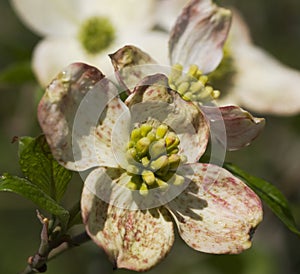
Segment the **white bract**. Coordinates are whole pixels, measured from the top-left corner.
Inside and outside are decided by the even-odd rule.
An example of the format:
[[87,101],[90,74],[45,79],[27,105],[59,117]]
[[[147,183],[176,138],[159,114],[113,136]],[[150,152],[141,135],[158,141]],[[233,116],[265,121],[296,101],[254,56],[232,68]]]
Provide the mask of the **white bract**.
[[161,32],[150,31],[153,25],[153,18],[154,0],[77,0],[11,0],[13,7],[23,22],[34,32],[43,38],[34,49],[32,60],[33,69],[41,85],[45,87],[63,67],[74,62],[83,62],[100,67],[108,74],[112,72],[107,60],[107,54],[113,52],[125,44],[134,44],[149,52],[156,58],[160,60],[168,55],[164,46],[167,40],[167,35]]

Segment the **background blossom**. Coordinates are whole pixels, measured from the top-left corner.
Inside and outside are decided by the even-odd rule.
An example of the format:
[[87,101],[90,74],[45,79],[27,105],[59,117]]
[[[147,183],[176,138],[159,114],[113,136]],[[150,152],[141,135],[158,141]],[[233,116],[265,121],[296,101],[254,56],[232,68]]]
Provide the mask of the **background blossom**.
[[[227,42],[224,49],[225,55],[221,64],[211,76],[215,88],[221,89],[223,93],[218,101],[220,105],[228,105],[232,104],[241,105],[247,109],[257,113],[277,115],[294,115],[300,112],[300,94],[299,90],[300,80],[300,72],[285,65],[275,58],[265,50],[257,46],[253,43],[247,26],[239,12],[233,9],[233,20]],[[157,24],[169,32],[174,24],[176,19],[182,8],[190,2],[186,0],[158,0],[157,13]],[[202,0],[208,5],[213,2],[210,0]],[[217,75],[218,80],[215,84],[213,77]],[[167,10],[163,17],[162,15],[163,10]],[[205,42],[200,47],[206,47]]]
[[[120,0],[66,0],[62,1],[56,0],[11,0],[12,5],[22,21],[33,31],[43,38],[38,44],[33,52],[32,65],[34,71],[41,85],[45,87],[56,74],[64,67],[68,64],[78,61],[84,62],[101,67],[108,74],[112,72],[107,61],[107,54],[116,50],[121,46],[129,43],[137,45],[147,51],[152,53],[155,58],[161,59],[166,56],[164,49],[161,45],[165,44],[167,37],[164,33],[151,30],[154,23],[153,12],[155,0],[130,0],[126,1]],[[92,18],[106,18],[111,25],[114,31],[114,36],[110,42],[97,52],[93,53],[89,52],[85,47],[79,37],[84,24]],[[89,37],[88,43],[98,38],[104,33],[99,30]]]

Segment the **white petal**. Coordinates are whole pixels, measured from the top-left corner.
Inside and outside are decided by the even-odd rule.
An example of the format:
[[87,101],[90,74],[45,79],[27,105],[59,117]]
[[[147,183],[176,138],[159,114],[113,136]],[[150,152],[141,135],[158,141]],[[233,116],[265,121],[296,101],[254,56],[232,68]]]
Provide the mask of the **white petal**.
[[32,30],[38,34],[44,36],[50,35],[53,36],[72,36],[76,31],[78,23],[79,23],[78,16],[80,13],[79,4],[86,1],[78,0],[10,0],[17,13],[26,25]]
[[238,104],[258,113],[278,115],[292,115],[300,112],[300,92],[297,90],[300,83],[300,72],[288,67],[281,63],[263,49],[255,46],[251,43],[251,39],[248,28],[240,14],[236,11],[233,12],[233,22],[230,34],[229,44],[234,59],[237,72],[234,79],[234,84],[230,94],[218,102],[228,105],[233,104]]
[[130,189],[125,186],[131,180],[131,176],[129,176],[125,170],[121,168],[98,167],[88,174],[84,181],[85,187],[98,198],[107,203],[119,208],[132,210],[136,210],[140,209],[137,203],[133,198],[133,193]]
[[174,240],[173,224],[168,213],[162,209],[156,209],[141,211],[140,210],[134,211],[121,209],[108,204],[99,199],[90,192],[88,188],[84,187],[81,200],[81,205],[83,220],[88,233],[94,242],[104,249],[107,254],[117,268],[125,268],[137,271],[144,271],[152,267],[165,257],[170,250]]
[[187,69],[192,64],[196,64],[205,74],[211,72],[217,67],[221,60],[223,55],[223,46],[226,40],[231,21],[231,14],[229,10],[217,6],[210,0],[192,0],[183,10],[172,30],[169,42],[169,48],[171,64],[180,63]]
[[255,228],[262,219],[262,207],[261,202],[257,195],[240,180],[226,170],[216,166],[204,164],[195,164],[191,166],[194,171],[193,175],[189,177],[191,181],[189,185],[181,195],[168,204],[168,208],[173,215],[179,229],[179,234],[188,245],[199,251],[218,254],[225,253],[239,253],[251,246],[251,238]]
[[[154,209],[165,205],[179,195],[188,185],[189,179],[185,180],[184,183],[179,186],[172,185],[171,181],[176,178],[170,178],[169,188],[163,191],[159,188],[155,188],[149,189],[149,193],[145,196],[142,196],[138,190],[130,190],[127,185],[132,179],[132,175],[128,175],[127,171],[119,167],[98,167],[88,174],[85,172],[80,173],[84,181],[85,187],[98,198],[107,203],[113,206],[121,209],[133,211]],[[193,170],[187,165],[179,165],[177,172],[183,175],[192,174]]]
[[188,0],[158,0],[157,3],[155,11],[156,19],[156,24],[160,27],[169,32],[171,29],[175,24],[177,17],[179,16],[182,9],[188,2]]
[[[166,110],[164,109],[165,105],[168,109],[168,104],[173,102],[173,93],[171,93],[168,85],[168,81],[165,75],[161,74],[146,75],[148,76],[143,75],[144,71],[145,70],[141,70],[140,75],[141,73],[141,78],[135,85],[132,94],[126,99],[125,103],[130,107],[139,103],[152,102],[152,105],[147,107],[148,115],[143,110],[143,106],[139,107],[139,111],[142,112],[144,117],[151,116],[151,106],[155,108],[155,103],[158,103],[157,110],[160,110],[161,114],[156,116],[161,118],[162,121],[171,111],[171,109]],[[136,117],[138,118],[142,114],[137,113]],[[154,115],[156,111],[152,111],[152,115]],[[143,68],[143,66],[139,66],[139,68]]]
[[93,161],[94,166],[118,167],[124,159],[119,156],[125,153],[125,144],[128,137],[129,139],[129,130],[130,116],[129,111],[125,104],[120,100],[115,86],[110,83],[106,78],[97,83],[94,87],[90,87],[91,89],[84,98],[77,110],[73,125],[72,140],[74,158],[76,162],[74,164],[77,169],[83,170],[80,166],[84,166],[87,160]]
[[292,69],[282,64],[262,49],[250,45],[246,45],[234,48],[234,56],[238,71],[236,75],[234,92],[236,97],[238,97],[241,104],[242,105],[250,110],[261,113],[280,115],[292,115],[300,112],[300,72]]
[[82,50],[79,44],[72,39],[50,39],[52,38],[41,41],[34,50],[32,63],[34,71],[37,77],[39,82],[43,87],[47,86],[56,75],[60,72],[62,68],[74,62],[84,62],[84,55]]
[[[145,77],[154,73],[158,73],[155,70],[149,71],[148,67],[152,67],[155,62],[147,53],[134,46],[125,46],[119,49],[114,53],[109,55],[111,61],[116,73],[116,76],[119,82],[119,85],[125,90],[130,93],[134,90],[138,83]],[[155,66],[153,69],[157,68]]]
[[119,41],[120,46],[128,44],[134,45],[134,46],[139,48],[148,54],[156,61],[161,65],[169,65],[168,52],[168,38],[169,38],[168,34],[162,32],[154,31],[134,32],[133,30],[131,31],[128,30],[127,32],[123,32],[120,36],[120,43]]
[[213,132],[219,140],[219,142],[225,144],[227,143],[226,148],[229,150],[236,150],[248,145],[259,135],[264,128],[265,124],[265,120],[262,118],[258,118],[254,117],[248,112],[244,110],[237,106],[231,106],[227,106],[218,108],[214,107],[204,106],[201,107],[206,116],[209,120],[211,129],[213,128],[215,132]]
[[[188,102],[182,99],[180,95],[176,91],[174,102],[176,109],[174,117],[169,117],[171,126],[175,131],[177,133],[180,140],[180,152],[187,157],[187,162],[192,163],[197,162],[204,153],[206,149],[209,138],[209,126],[203,114],[199,108],[191,102]],[[174,119],[173,122],[170,118]]]
[[[39,105],[38,114],[39,121],[54,156],[62,165],[69,169],[80,171],[96,166],[107,166],[114,167],[119,166],[113,153],[111,137],[114,126],[118,118],[128,111],[127,107],[118,98],[116,89],[96,68],[80,63],[74,63],[61,72],[53,81],[49,86]],[[124,133],[120,131],[120,136]]]
[[47,38],[40,42],[36,47],[33,54],[33,62],[32,60],[33,69],[37,77],[40,84],[44,87],[48,85],[51,81],[58,73],[63,68],[72,63],[77,62],[82,62],[100,68],[106,75],[110,75],[113,73],[113,69],[110,63],[109,59],[107,55],[110,51],[110,48],[104,51],[97,55],[88,55],[81,46],[78,41],[72,38],[60,39],[62,38]]
[[142,0],[144,1],[136,0],[82,0],[80,4],[81,4],[81,11],[84,15],[84,17],[99,16],[103,16],[109,18],[112,22],[116,29],[122,32],[128,32],[132,29],[137,30],[144,30],[149,29],[152,27],[154,20],[154,5],[156,0]]
[[229,34],[229,40],[235,47],[239,44],[251,43],[251,40],[250,31],[247,25],[242,16],[237,10],[233,9],[232,12],[232,22]]

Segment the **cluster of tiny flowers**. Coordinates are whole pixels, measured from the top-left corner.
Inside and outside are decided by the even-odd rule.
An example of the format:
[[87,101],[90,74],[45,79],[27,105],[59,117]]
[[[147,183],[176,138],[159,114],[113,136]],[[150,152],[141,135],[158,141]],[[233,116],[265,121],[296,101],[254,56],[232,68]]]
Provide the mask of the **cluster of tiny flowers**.
[[177,135],[165,124],[156,125],[155,121],[149,121],[136,127],[132,130],[126,152],[127,160],[129,164],[126,169],[128,174],[132,176],[130,181],[127,185],[128,188],[132,190],[138,190],[141,195],[147,195],[150,189],[159,187],[160,189],[164,190],[168,188],[169,184],[178,185],[183,184],[184,178],[180,175],[176,174],[176,170],[180,164],[186,161],[186,158],[182,155],[178,155],[180,141]]
[[183,67],[179,64],[174,64],[172,68],[169,78],[169,84],[170,88],[176,91],[181,95],[184,100],[189,101],[195,101],[199,102],[208,101],[216,99],[220,96],[220,92],[218,90],[214,90],[211,86],[207,85],[208,81],[208,76],[203,74],[199,69],[197,65],[191,65],[187,73],[183,73]]

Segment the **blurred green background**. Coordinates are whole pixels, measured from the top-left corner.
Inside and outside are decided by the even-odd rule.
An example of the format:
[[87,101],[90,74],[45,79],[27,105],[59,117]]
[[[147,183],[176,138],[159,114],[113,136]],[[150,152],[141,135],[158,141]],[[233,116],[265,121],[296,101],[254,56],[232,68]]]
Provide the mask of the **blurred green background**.
[[[300,272],[300,257],[298,252],[300,247],[300,239],[287,230],[266,207],[264,221],[259,227],[254,238],[254,244],[252,248],[240,255],[231,255],[217,256],[199,253],[186,246],[178,237],[170,254],[162,263],[147,273],[156,273],[175,274],[179,273],[194,274],[295,274]],[[251,146],[236,152],[228,153],[227,160],[235,163],[254,175],[261,177],[275,184],[288,198],[291,204],[297,223],[300,224],[300,115],[292,117],[267,117],[267,127],[260,137]],[[264,48],[286,64],[300,70],[300,0],[287,0],[283,1],[275,0],[228,0],[218,2],[224,5],[232,5],[240,10],[251,30],[252,37],[256,44]],[[10,193],[0,193],[0,273],[7,274],[18,273],[25,267],[27,258],[37,250],[39,242],[39,232],[41,228],[35,212],[35,206],[26,200]],[[23,85],[12,84],[0,85],[0,173],[7,172],[21,176],[17,161],[17,145],[11,142],[13,136],[34,136],[40,133],[36,118],[36,105],[41,92],[33,80]],[[0,0],[0,70],[8,67],[19,61],[29,62],[33,48],[40,38],[34,35],[22,25],[12,10],[8,1]],[[110,264],[101,250],[92,243],[87,243],[66,253],[48,264],[48,274],[60,274],[65,273],[80,274],[112,273]],[[70,186],[65,202],[80,196],[81,183],[75,180]],[[117,274],[133,272],[118,269]]]

